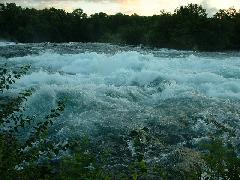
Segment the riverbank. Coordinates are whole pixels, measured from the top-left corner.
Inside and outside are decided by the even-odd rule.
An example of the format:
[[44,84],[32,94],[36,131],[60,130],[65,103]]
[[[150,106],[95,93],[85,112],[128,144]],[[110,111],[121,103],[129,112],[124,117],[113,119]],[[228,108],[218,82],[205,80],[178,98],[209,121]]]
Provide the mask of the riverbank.
[[239,36],[240,22],[240,13],[236,10],[232,8],[224,10],[220,10],[210,18],[205,10],[201,5],[191,4],[177,8],[174,13],[162,12],[158,15],[150,16],[141,16],[134,14],[131,16],[119,13],[114,15],[108,15],[105,13],[98,13],[88,16],[79,8],[71,13],[68,13],[61,9],[55,9],[53,8],[41,10],[25,8],[20,7],[15,4],[11,3],[9,4],[1,4],[0,19],[0,32],[1,38],[24,43],[29,43],[50,42],[54,43],[65,42],[101,42],[119,44],[138,45],[142,45],[151,47],[176,49],[181,50],[208,51],[213,51],[240,50],[240,40]]

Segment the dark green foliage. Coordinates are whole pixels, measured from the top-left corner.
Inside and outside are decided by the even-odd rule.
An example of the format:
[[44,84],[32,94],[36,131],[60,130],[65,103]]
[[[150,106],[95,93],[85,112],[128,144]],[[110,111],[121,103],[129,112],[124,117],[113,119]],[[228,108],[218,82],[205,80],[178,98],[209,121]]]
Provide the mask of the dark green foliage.
[[206,172],[211,178],[216,179],[220,179],[222,178],[227,179],[236,180],[240,178],[240,158],[238,158],[237,154],[235,151],[234,147],[229,143],[223,143],[221,140],[217,139],[212,139],[208,144],[204,144],[203,147],[207,152],[203,154],[203,157],[206,162],[207,168]]
[[232,8],[225,10],[220,10],[212,17],[208,17],[206,11],[202,6],[195,4],[191,4],[177,8],[173,14],[161,11],[160,15],[155,15],[150,17],[140,16],[135,14],[130,16],[119,13],[114,15],[108,15],[104,13],[98,13],[88,16],[84,13],[82,9],[75,9],[72,13],[68,13],[63,10],[54,8],[39,10],[19,7],[13,3],[0,4],[0,38],[20,42],[105,42],[126,44],[137,45],[141,44],[154,47],[212,51],[219,50],[233,50],[240,49],[240,40],[239,36],[240,28],[240,12]]
[[[0,125],[2,125],[4,123],[10,123],[10,121],[8,117],[11,116],[11,119],[15,122],[15,126],[17,124],[17,120],[14,113],[19,111],[22,110],[20,106],[21,106],[22,102],[26,100],[27,97],[31,95],[31,90],[27,90],[27,91],[20,93],[17,97],[5,100],[3,95],[1,94],[0,94],[1,102],[3,103],[0,110]],[[20,68],[16,71],[8,71],[6,65],[6,64],[2,67],[0,67],[0,93],[4,93],[4,90],[8,90],[9,89],[11,84],[15,83],[15,80],[20,78],[22,75],[26,73],[26,71],[31,67],[29,66],[25,66]]]
[[[31,123],[34,119],[34,117],[26,117],[23,115],[24,107],[22,107],[25,100],[26,102],[28,96],[31,96],[33,90],[28,90],[19,94],[17,97],[8,97],[11,98],[6,100],[4,92],[9,89],[11,84],[15,83],[15,80],[19,78],[26,73],[29,68],[29,66],[22,67],[15,71],[7,70],[6,65],[4,65],[0,70],[1,77],[0,78],[0,88],[1,92],[0,97],[1,104],[0,115],[0,170],[1,178],[8,179],[20,179],[39,178],[47,176],[52,176],[52,170],[54,166],[49,166],[49,161],[53,155],[58,155],[60,151],[64,150],[68,148],[68,144],[62,145],[57,145],[49,140],[46,135],[49,128],[53,123],[53,120],[60,116],[65,107],[63,101],[58,101],[56,109],[52,109],[50,114],[46,116],[43,122],[38,124],[34,127],[32,132],[30,136],[24,141],[18,139],[19,131],[25,128],[31,128]],[[39,165],[38,161],[41,156],[46,156],[45,160],[49,160],[42,166]]]
[[55,179],[105,179],[109,179],[106,174],[108,173],[102,173],[104,172],[97,163],[96,155],[95,157],[90,150],[89,152],[89,142],[87,138],[83,138],[81,142],[81,144],[79,140],[71,142],[71,149],[74,153],[72,156],[66,157],[61,161],[59,168],[59,172],[60,172],[57,178]]
[[7,67],[7,66],[5,63],[3,67],[0,67],[0,90],[2,93],[4,89],[8,90],[10,85],[16,82],[15,81],[15,80],[20,78],[22,75],[26,73],[26,72],[30,67],[31,66],[26,66],[22,67],[17,71],[8,72]]

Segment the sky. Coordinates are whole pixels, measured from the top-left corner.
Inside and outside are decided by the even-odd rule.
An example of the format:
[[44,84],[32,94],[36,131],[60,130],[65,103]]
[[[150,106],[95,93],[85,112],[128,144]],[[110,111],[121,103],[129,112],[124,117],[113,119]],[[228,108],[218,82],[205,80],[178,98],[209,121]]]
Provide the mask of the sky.
[[99,12],[104,12],[108,14],[115,14],[119,12],[126,14],[130,14],[136,13],[140,15],[148,15],[159,14],[160,10],[164,10],[168,12],[172,12],[181,5],[186,5],[190,3],[195,3],[203,5],[203,7],[207,9],[210,15],[214,13],[219,9],[222,9],[231,7],[235,7],[236,9],[240,9],[240,0],[0,0],[1,3],[12,2],[25,7],[32,7],[40,9],[51,7],[59,8],[64,9],[69,12],[70,12],[74,9],[80,8],[84,10],[88,15]]

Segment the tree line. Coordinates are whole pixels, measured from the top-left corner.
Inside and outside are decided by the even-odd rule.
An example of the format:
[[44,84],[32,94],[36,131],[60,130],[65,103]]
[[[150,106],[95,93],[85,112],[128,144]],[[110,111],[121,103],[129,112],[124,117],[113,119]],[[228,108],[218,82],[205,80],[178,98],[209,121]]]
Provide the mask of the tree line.
[[4,4],[0,4],[0,39],[2,39],[25,43],[30,42],[105,42],[119,44],[140,45],[140,44],[151,47],[180,49],[205,51],[240,50],[240,12],[233,8],[226,9],[222,9],[217,12],[213,16],[209,17],[205,9],[200,5],[194,4],[190,4],[178,8],[172,13],[161,11],[159,15],[147,16],[140,16],[136,14],[131,15],[127,15],[120,13],[113,15],[108,15],[102,12],[93,14],[89,16],[84,13],[82,9],[77,9],[70,13],[60,9],[51,8],[47,9],[39,10],[32,8],[23,8],[13,3],[8,3]]

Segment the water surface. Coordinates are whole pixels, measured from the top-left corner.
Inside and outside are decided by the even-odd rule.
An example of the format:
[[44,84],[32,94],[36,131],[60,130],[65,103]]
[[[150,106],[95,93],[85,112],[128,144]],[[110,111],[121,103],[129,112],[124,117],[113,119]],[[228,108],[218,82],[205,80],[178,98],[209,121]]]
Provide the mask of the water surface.
[[17,93],[27,89],[34,88],[35,90],[32,96],[28,98],[25,115],[37,115],[36,122],[40,121],[55,105],[59,98],[66,97],[66,108],[63,114],[54,124],[50,131],[51,136],[58,139],[70,139],[87,135],[95,145],[96,150],[111,149],[115,154],[116,159],[112,158],[112,164],[122,164],[135,156],[137,150],[132,141],[131,132],[137,132],[141,138],[144,148],[142,152],[146,161],[168,165],[179,163],[180,159],[172,162],[173,155],[180,152],[188,157],[198,150],[198,143],[207,140],[212,137],[218,137],[233,144],[238,152],[240,148],[240,54],[236,52],[216,53],[205,53],[180,51],[163,49],[151,49],[139,47],[119,46],[107,44],[89,43],[90,44],[76,43],[57,44],[44,43],[40,44],[15,44],[0,46],[0,65],[7,63],[8,67],[13,69],[20,66],[30,64],[31,68],[27,74],[20,79],[12,86],[11,91]]

